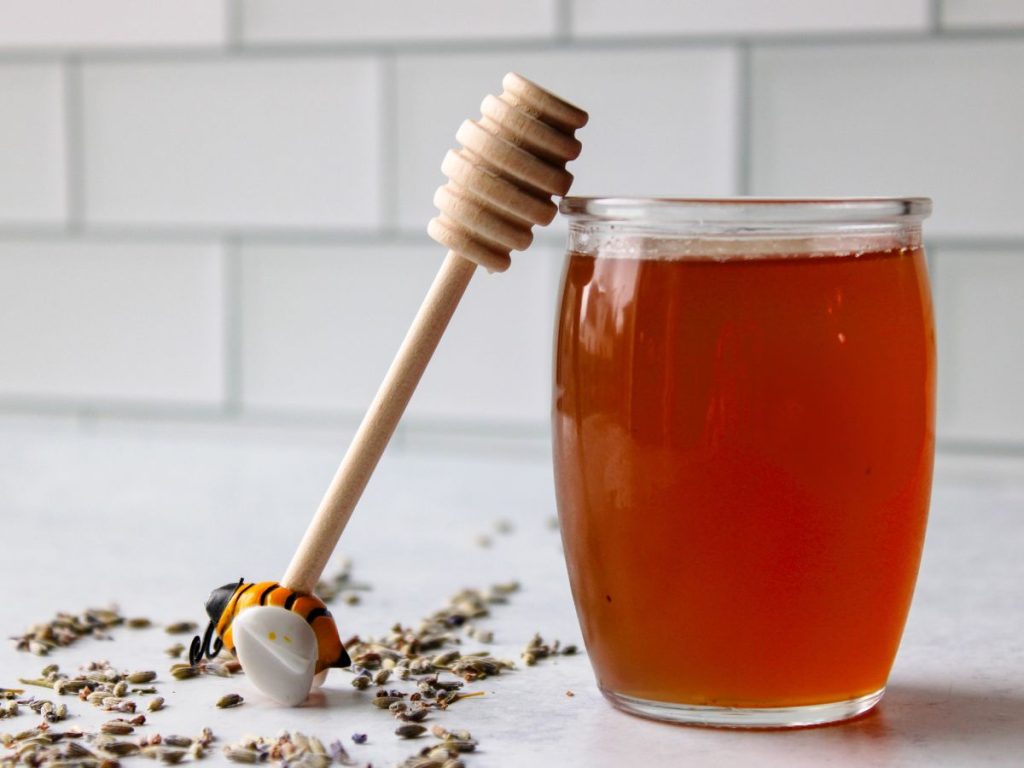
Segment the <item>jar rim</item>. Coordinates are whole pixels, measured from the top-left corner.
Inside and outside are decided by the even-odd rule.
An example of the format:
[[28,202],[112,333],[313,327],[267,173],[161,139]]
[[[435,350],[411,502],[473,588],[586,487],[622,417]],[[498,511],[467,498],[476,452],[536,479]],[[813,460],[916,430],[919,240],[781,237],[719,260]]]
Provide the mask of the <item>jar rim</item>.
[[688,198],[609,196],[570,196],[562,199],[559,205],[560,212],[573,218],[604,221],[645,222],[653,224],[677,224],[818,225],[864,225],[875,224],[917,225],[932,213],[932,200],[927,197],[836,197],[815,198],[759,197]]

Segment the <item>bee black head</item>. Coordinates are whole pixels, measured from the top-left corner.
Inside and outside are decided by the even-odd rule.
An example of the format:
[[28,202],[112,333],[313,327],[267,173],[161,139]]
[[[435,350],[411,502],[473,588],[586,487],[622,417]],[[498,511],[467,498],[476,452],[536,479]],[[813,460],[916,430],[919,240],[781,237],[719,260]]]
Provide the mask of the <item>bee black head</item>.
[[226,584],[213,590],[207,600],[205,606],[207,614],[210,619],[214,624],[218,623],[232,596],[241,584],[245,582],[243,578],[237,582]]
[[229,583],[213,590],[206,602],[205,607],[210,620],[203,637],[194,637],[189,650],[189,656],[190,664],[195,666],[204,655],[208,658],[214,658],[222,648],[222,641],[218,636],[215,640],[216,627],[228,604],[237,589],[244,583],[244,579],[240,579],[237,583]]

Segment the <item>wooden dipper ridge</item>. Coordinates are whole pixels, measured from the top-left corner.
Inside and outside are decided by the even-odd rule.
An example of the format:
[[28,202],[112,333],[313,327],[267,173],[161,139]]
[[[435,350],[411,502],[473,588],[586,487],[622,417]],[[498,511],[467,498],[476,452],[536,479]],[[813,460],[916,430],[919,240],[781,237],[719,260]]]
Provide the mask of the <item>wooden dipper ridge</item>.
[[313,592],[333,550],[394,431],[478,264],[491,272],[502,272],[511,265],[510,250],[525,250],[532,241],[532,225],[548,225],[558,210],[550,197],[567,193],[574,177],[564,167],[578,156],[582,148],[573,131],[586,125],[588,114],[515,73],[505,75],[500,97],[488,96],[482,102],[480,120],[465,120],[455,136],[462,148],[448,151],[441,168],[449,181],[437,190],[433,200],[441,213],[427,225],[431,238],[450,249],[297,550],[280,584],[297,592]]

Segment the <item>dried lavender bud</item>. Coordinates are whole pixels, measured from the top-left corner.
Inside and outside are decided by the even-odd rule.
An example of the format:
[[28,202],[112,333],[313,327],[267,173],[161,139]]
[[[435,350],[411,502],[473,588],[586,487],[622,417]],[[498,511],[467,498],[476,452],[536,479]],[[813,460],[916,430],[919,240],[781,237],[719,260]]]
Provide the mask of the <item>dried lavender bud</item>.
[[216,706],[219,708],[231,708],[239,706],[244,703],[243,697],[234,693],[230,693],[223,696],[217,701]]
[[190,634],[196,632],[199,626],[194,622],[188,621],[180,621],[167,625],[165,629],[166,634]]
[[171,675],[177,680],[184,680],[194,678],[199,675],[199,670],[195,667],[188,665],[179,665],[171,669]]
[[260,756],[258,752],[250,748],[230,747],[225,747],[224,752],[226,758],[231,761],[240,763],[253,764],[259,761]]
[[42,656],[48,655],[51,650],[70,645],[83,636],[90,635],[97,637],[104,637],[107,629],[124,623],[124,619],[116,609],[88,609],[80,614],[58,613],[51,621],[30,626],[24,634],[13,638],[16,649]]
[[[351,760],[348,753],[343,746],[340,740],[335,740],[328,747],[330,757],[336,762],[343,765],[351,765]],[[365,743],[366,739],[363,733],[363,741],[356,741],[356,743]],[[354,742],[356,736],[361,735],[356,733],[353,737]]]
[[415,738],[426,732],[426,727],[415,723],[406,723],[395,729],[395,734],[402,738]]
[[134,727],[129,723],[122,720],[113,720],[103,723],[100,727],[100,732],[116,735],[126,735],[134,732]]
[[429,711],[424,705],[417,705],[406,710],[397,715],[399,719],[408,722],[420,722],[428,717]]
[[116,742],[105,743],[99,747],[102,750],[121,757],[133,755],[139,753],[141,749],[137,744],[122,741]]

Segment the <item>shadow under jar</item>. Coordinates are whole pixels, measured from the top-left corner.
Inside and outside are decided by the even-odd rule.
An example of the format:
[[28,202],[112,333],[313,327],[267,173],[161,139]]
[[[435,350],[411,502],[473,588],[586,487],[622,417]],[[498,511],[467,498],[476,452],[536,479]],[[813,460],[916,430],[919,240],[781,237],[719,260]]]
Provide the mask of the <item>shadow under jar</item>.
[[920,224],[932,208],[928,199],[751,200],[565,199],[560,206],[571,222],[557,329],[553,402],[554,467],[561,530],[572,590],[586,645],[601,690],[617,706],[635,714],[691,724],[749,727],[799,726],[838,721],[865,712],[881,699],[909,610],[925,534],[933,465],[935,365],[934,328]]

